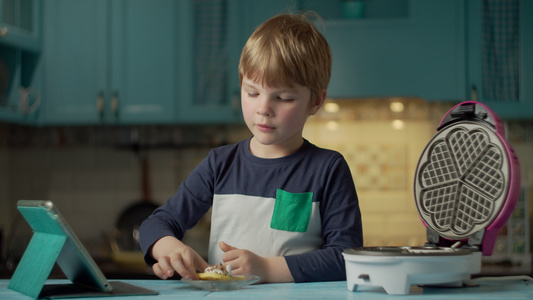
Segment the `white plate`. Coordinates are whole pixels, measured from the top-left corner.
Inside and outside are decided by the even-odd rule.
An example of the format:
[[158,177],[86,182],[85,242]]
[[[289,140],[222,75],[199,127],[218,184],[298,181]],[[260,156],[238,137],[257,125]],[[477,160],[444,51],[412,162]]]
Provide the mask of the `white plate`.
[[234,290],[239,289],[245,286],[250,285],[257,282],[261,279],[259,276],[253,275],[242,275],[243,279],[239,279],[227,281],[221,281],[199,280],[181,279],[181,281],[201,289],[209,291],[215,291]]

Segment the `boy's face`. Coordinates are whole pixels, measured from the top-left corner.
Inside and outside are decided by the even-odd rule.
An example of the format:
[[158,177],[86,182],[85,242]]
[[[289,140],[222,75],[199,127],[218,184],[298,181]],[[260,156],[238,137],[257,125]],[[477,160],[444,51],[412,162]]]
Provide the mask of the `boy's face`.
[[276,87],[264,86],[259,82],[254,82],[245,77],[242,82],[241,93],[241,97],[243,116],[248,128],[253,133],[253,138],[250,143],[250,149],[254,155],[265,158],[272,158],[286,156],[296,151],[303,144],[302,134],[303,128],[308,116],[315,114],[319,110],[324,99],[311,99],[311,91],[309,88],[296,84],[292,87]]

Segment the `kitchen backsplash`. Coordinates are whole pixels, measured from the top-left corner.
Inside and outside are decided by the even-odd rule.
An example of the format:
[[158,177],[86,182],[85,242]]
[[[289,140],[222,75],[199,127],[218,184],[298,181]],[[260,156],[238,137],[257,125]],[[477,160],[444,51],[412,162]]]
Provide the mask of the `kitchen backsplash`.
[[[250,134],[245,125],[202,126],[159,126],[115,127],[97,126],[36,128],[0,123],[0,225],[6,237],[11,237],[10,250],[21,255],[32,233],[16,211],[16,201],[20,199],[49,199],[57,203],[65,216],[94,256],[106,256],[105,237],[113,231],[119,214],[126,208],[142,199],[139,152],[147,155],[150,167],[151,196],[156,203],[163,204],[212,147],[248,138]],[[406,98],[400,99],[376,99],[328,102],[318,115],[311,117],[304,131],[304,136],[316,145],[337,150],[343,154],[350,165],[358,193],[362,212],[366,246],[385,245],[421,245],[426,241],[424,228],[417,213],[413,195],[413,179],[419,156],[433,135],[442,117],[456,103],[430,102]],[[533,121],[514,121],[506,123],[507,135],[520,160],[522,172],[522,187],[533,187]],[[187,241],[205,255],[209,225],[208,215],[187,237]],[[531,204],[533,200],[531,195],[527,195],[526,203]],[[532,210],[528,208],[528,216],[533,215]]]
[[[250,135],[246,127],[241,125],[199,126],[98,127],[64,127],[36,128],[2,124],[0,128],[0,228],[4,229],[5,238],[9,241],[11,234],[10,250],[20,256],[30,240],[31,232],[16,210],[16,201],[20,199],[54,200],[71,226],[92,254],[97,257],[108,255],[107,237],[112,235],[120,213],[131,205],[139,203],[143,199],[140,154],[148,157],[151,198],[156,204],[163,204],[176,190],[179,185],[212,147],[228,143],[234,143]],[[203,221],[198,231],[189,233],[192,245],[204,246],[209,224]]]
[[[428,104],[416,99],[402,99],[402,101],[386,100],[337,101],[333,104],[329,103],[324,108],[305,129],[305,135],[319,146],[337,150],[344,155],[350,167],[358,193],[362,214],[365,246],[410,245],[423,245],[425,238],[425,231],[418,217],[412,191],[413,177],[419,156],[427,142],[431,139],[439,120],[452,104]],[[402,106],[395,112],[391,110],[391,105],[400,105]]]

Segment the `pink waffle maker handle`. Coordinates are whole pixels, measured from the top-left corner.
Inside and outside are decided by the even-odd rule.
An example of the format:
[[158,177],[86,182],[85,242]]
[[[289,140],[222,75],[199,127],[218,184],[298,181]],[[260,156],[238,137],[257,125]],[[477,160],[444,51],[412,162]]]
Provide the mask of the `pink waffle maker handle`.
[[521,179],[519,161],[514,151],[508,143],[502,137],[502,141],[506,149],[506,153],[508,157],[510,169],[508,193],[504,204],[499,213],[490,225],[486,229],[485,235],[483,240],[482,249],[482,253],[487,256],[491,255],[500,229],[507,221],[512,213],[520,195]]
[[491,126],[493,130],[501,135],[505,138],[505,134],[504,125],[500,118],[489,108],[485,105],[479,102],[473,101],[466,101],[456,105],[450,109],[446,115],[442,119],[438,130],[443,127],[448,125],[453,122],[462,121],[469,119],[480,121],[487,123]]

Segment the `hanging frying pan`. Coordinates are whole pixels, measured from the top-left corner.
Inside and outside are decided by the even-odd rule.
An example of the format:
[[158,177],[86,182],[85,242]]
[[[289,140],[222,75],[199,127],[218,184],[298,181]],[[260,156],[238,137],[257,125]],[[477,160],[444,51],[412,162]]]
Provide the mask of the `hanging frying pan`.
[[121,213],[116,224],[117,234],[116,242],[120,251],[141,251],[138,239],[138,231],[141,224],[145,219],[149,217],[152,213],[159,205],[152,200],[150,182],[150,167],[147,153],[146,153],[136,148],[134,150],[138,156],[141,169],[141,178],[142,198],[129,206],[123,211]]

